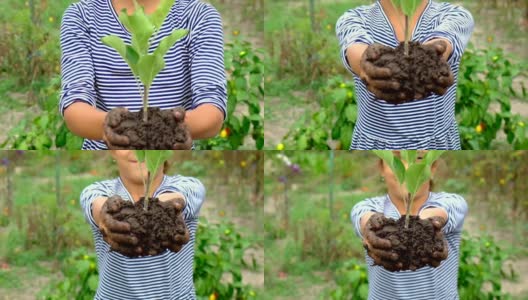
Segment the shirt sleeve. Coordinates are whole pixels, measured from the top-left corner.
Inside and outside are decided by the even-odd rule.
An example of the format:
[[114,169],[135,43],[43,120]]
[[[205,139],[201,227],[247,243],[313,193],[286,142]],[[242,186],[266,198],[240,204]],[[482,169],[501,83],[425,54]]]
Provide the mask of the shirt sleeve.
[[336,34],[339,41],[341,52],[341,56],[343,63],[348,70],[353,73],[353,71],[348,61],[346,54],[347,50],[352,44],[359,43],[370,45],[374,43],[373,39],[368,33],[367,27],[364,19],[357,10],[349,10],[342,16],[338,20],[336,24]]
[[383,202],[384,202],[382,198],[369,198],[358,203],[354,206],[352,210],[350,215],[353,226],[354,226],[356,235],[362,239],[363,237],[361,231],[361,218],[365,213],[370,212],[374,212],[383,213],[384,209]]
[[59,111],[63,115],[66,108],[75,102],[80,101],[85,102],[95,107],[96,105],[96,100],[94,84],[94,70],[89,43],[89,31],[84,21],[78,5],[72,4],[66,11],[63,17],[60,31],[60,44],[62,53],[61,60],[61,75],[62,87],[60,95]]
[[428,208],[442,208],[446,210],[448,217],[445,225],[443,231],[447,234],[455,232],[461,232],[463,225],[465,217],[468,211],[468,207],[467,203],[464,198],[458,195],[454,194],[441,193],[439,196],[431,200],[430,199],[423,209]]
[[425,42],[437,38],[443,38],[449,40],[454,50],[448,60],[451,65],[459,62],[469,41],[474,28],[474,19],[470,12],[462,7],[449,4],[447,8],[440,17],[439,24],[426,38]]
[[176,176],[166,185],[159,190],[158,195],[163,193],[178,192],[184,196],[185,200],[184,216],[186,220],[192,220],[198,218],[201,207],[205,198],[206,191],[204,186],[201,181],[195,178],[191,177]]
[[190,30],[190,47],[191,69],[192,101],[192,108],[194,109],[203,104],[211,104],[215,106],[223,112],[225,118],[227,114],[227,87],[224,60],[224,54],[223,31],[221,17],[217,10],[208,4],[203,6],[200,19]]
[[80,198],[80,203],[83,210],[86,221],[95,228],[99,228],[95,221],[93,217],[92,210],[92,204],[94,200],[100,197],[109,197],[110,195],[109,188],[105,184],[101,182],[96,183],[92,184],[84,189],[81,193]]

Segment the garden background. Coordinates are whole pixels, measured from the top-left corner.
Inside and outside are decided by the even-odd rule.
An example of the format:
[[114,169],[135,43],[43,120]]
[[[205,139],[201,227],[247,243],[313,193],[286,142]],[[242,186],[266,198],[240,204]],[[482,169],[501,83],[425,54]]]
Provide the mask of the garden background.
[[[357,110],[352,75],[346,71],[341,61],[339,45],[335,33],[336,21],[346,10],[375,2],[373,0],[268,0],[265,6],[265,48],[269,56],[266,66],[265,149],[348,149],[357,116]],[[464,6],[472,13],[475,21],[475,29],[468,48],[462,60],[458,86],[456,112],[463,149],[528,149],[528,100],[526,92],[528,73],[528,2],[521,0],[502,1],[498,0],[472,1],[468,0],[447,1]]]
[[[355,235],[350,218],[352,207],[361,200],[386,193],[385,183],[381,182],[378,166],[379,158],[369,151],[266,151],[265,156],[265,196],[264,205],[266,294],[263,299],[315,299],[354,300],[366,299],[368,284],[364,252],[361,240]],[[435,177],[435,190],[461,194],[468,201],[469,211],[464,224],[464,231],[460,249],[459,294],[462,300],[528,299],[528,191],[526,176],[528,172],[528,151],[449,151],[442,156]]]
[[[5,125],[0,135],[0,148],[31,150],[64,148],[71,149],[80,149],[82,140],[69,132],[58,112],[58,106],[60,87],[60,61],[59,32],[62,15],[67,7],[77,0],[30,0],[26,1],[12,0],[3,0],[0,15],[0,122]],[[264,85],[263,16],[264,0],[213,0],[208,2],[214,5],[220,12],[224,23],[226,72],[228,76],[228,117],[218,137],[196,143],[197,149],[262,149],[264,145],[263,109]]]
[[[108,151],[0,151],[0,300],[49,299],[93,299],[98,280],[92,234],[89,224],[85,220],[79,201],[80,192],[93,182],[117,177],[117,168]],[[253,299],[263,293],[264,283],[263,267],[264,261],[262,225],[263,221],[263,153],[255,151],[186,151],[175,153],[169,173],[199,178],[206,188],[206,199],[202,207],[195,246],[195,285],[199,299]]]

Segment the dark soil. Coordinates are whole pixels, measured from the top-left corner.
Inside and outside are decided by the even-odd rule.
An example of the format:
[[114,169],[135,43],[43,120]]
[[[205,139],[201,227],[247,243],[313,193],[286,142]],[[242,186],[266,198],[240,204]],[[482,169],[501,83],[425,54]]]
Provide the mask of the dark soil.
[[[446,89],[437,80],[442,77],[448,77],[451,71],[450,67],[434,49],[423,47],[419,42],[409,42],[409,55],[406,56],[404,50],[404,43],[402,43],[395,49],[384,47],[380,49],[381,57],[371,62],[378,67],[386,67],[390,69],[392,73],[392,78],[396,79],[401,85],[399,91],[394,92],[395,95],[403,95],[394,99],[382,99],[393,104],[399,104],[425,98],[434,93],[441,95],[445,93]],[[453,85],[452,81],[448,86]]]
[[148,110],[148,123],[143,122],[143,108],[138,112],[123,111],[121,114],[116,114],[112,115],[113,119],[108,121],[114,132],[119,135],[124,135],[128,137],[130,141],[130,145],[126,149],[151,150],[172,150],[175,144],[185,143],[188,139],[189,133],[182,123],[178,123],[175,118],[172,110],[160,110],[159,108],[151,107]]
[[[388,239],[391,243],[393,251],[397,254],[399,259],[393,263],[394,268],[389,271],[414,270],[427,266],[431,266],[432,255],[434,251],[442,251],[444,243],[444,238],[439,239],[431,222],[429,219],[421,219],[417,216],[411,216],[409,222],[409,228],[405,229],[405,216],[402,216],[398,221],[390,218],[384,218],[385,223],[383,227],[376,232],[376,235],[382,238]],[[395,267],[400,261],[402,264],[402,268]]]
[[115,213],[111,213],[113,218],[119,221],[123,221],[130,224],[131,232],[138,240],[138,246],[142,248],[142,253],[134,256],[126,255],[130,257],[136,257],[148,255],[157,255],[163,252],[168,248],[169,244],[174,243],[174,237],[179,237],[182,246],[189,241],[187,230],[182,213],[178,211],[170,202],[161,202],[156,198],[150,199],[148,210],[144,210],[144,199],[143,197],[138,201],[134,203],[131,201],[126,201],[118,196],[113,196],[108,199],[108,206],[116,207]]

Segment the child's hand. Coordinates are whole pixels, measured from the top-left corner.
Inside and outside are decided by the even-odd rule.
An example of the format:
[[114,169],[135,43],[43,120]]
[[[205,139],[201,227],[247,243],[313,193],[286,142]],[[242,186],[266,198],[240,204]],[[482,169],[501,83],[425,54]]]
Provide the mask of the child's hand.
[[[440,76],[436,80],[436,86],[427,86],[426,88],[432,91],[438,95],[444,95],[447,90],[447,88],[454,84],[454,77],[449,67],[446,66],[445,69],[440,67]],[[446,41],[442,39],[434,39],[424,43],[422,47],[431,49],[437,53],[438,55],[443,57],[444,61],[446,61],[452,51],[451,45]]]
[[399,99],[406,96],[402,93],[399,93],[400,85],[398,81],[392,79],[392,72],[389,68],[383,67],[378,67],[373,63],[379,59],[382,53],[393,50],[392,48],[379,44],[371,44],[365,51],[362,56],[361,63],[360,62],[361,70],[360,77],[366,85],[368,90],[374,94],[377,98],[387,100],[406,100],[404,99]]
[[185,223],[182,212],[185,207],[185,200],[182,194],[176,193],[171,193],[169,194],[163,194],[158,197],[161,202],[172,207],[176,210],[177,216],[177,222],[184,226],[179,226],[177,227],[183,230],[178,231],[171,241],[163,244],[163,246],[169,249],[174,252],[179,252],[185,243],[186,244],[190,239],[190,234]]
[[192,138],[188,128],[185,122],[185,109],[180,107],[172,110],[176,121],[177,127],[175,130],[181,135],[180,140],[185,141],[181,143],[177,143],[173,146],[173,150],[188,150],[192,148]]
[[140,254],[142,251],[141,247],[137,247],[138,240],[131,232],[130,225],[126,222],[122,222],[114,219],[111,213],[118,212],[119,207],[112,196],[106,200],[101,209],[99,227],[105,241],[111,246],[111,250],[116,251],[129,256]]
[[392,248],[391,242],[387,239],[379,238],[374,231],[381,229],[384,222],[385,216],[380,213],[374,213],[369,219],[364,230],[364,238],[363,245],[369,255],[374,261],[375,265],[380,265],[389,270],[397,270],[402,268],[401,263],[394,265],[394,261],[398,261],[398,255],[390,251]]
[[124,135],[120,135],[114,132],[114,128],[118,127],[121,123],[124,115],[128,113],[128,109],[122,107],[118,107],[111,110],[107,113],[103,127],[104,129],[103,135],[103,139],[107,145],[109,149],[116,150],[120,149],[124,149],[130,145],[130,141],[128,137]]
[[446,223],[446,219],[442,217],[437,216],[433,216],[428,218],[431,222],[435,230],[435,234],[437,239],[443,240],[443,245],[442,249],[435,249],[432,255],[431,265],[434,267],[438,267],[443,260],[447,259],[448,255],[448,248],[447,241],[444,236],[442,229]]

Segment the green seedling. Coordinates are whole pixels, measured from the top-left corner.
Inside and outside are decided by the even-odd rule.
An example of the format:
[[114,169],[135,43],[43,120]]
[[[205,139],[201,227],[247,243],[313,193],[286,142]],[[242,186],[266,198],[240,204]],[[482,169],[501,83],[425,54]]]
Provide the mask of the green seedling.
[[[408,228],[409,223],[410,211],[416,194],[422,185],[431,178],[431,167],[433,164],[445,151],[439,150],[431,150],[426,152],[422,159],[416,160],[422,155],[416,150],[401,150],[399,158],[393,151],[387,150],[373,150],[373,152],[391,168],[401,186],[405,184],[407,188],[408,194],[403,196],[406,207],[406,211],[405,228]],[[403,161],[407,162],[407,169],[404,164]]]
[[154,79],[165,66],[164,56],[173,45],[188,34],[188,30],[182,29],[175,29],[172,33],[161,40],[157,48],[151,54],[149,51],[151,38],[155,37],[167,16],[175,0],[161,0],[159,6],[155,12],[150,15],[146,15],[143,7],[139,5],[137,1],[133,0],[135,8],[134,14],[129,15],[124,8],[119,15],[119,19],[132,36],[131,45],[126,44],[122,39],[114,35],[110,35],[102,38],[102,42],[108,46],[113,48],[120,54],[130,67],[134,75],[143,85],[142,95],[143,101],[143,121],[148,122],[148,101],[150,88]]
[[148,173],[147,172],[147,178],[143,177],[144,187],[145,185],[145,191],[144,210],[148,210],[148,205],[151,189],[152,182],[153,178],[157,173],[159,169],[167,159],[169,159],[173,154],[173,150],[134,150],[140,167],[141,174],[142,172],[141,163],[145,162]]
[[409,55],[409,38],[410,40],[409,18],[412,17],[417,9],[421,2],[421,0],[392,0],[393,5],[404,13],[405,17],[405,37],[404,50],[405,55]]

